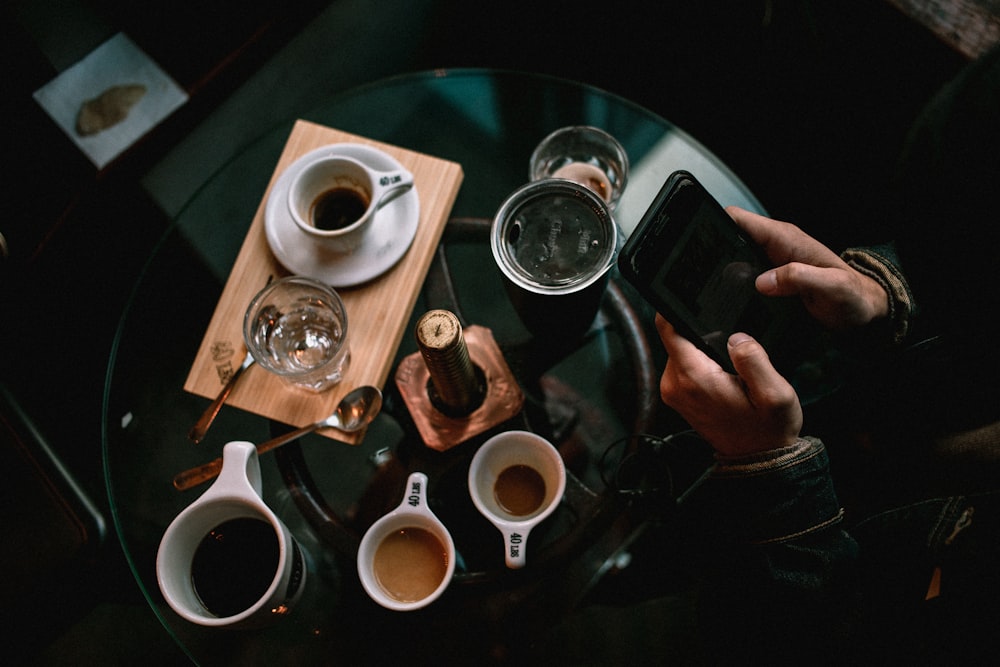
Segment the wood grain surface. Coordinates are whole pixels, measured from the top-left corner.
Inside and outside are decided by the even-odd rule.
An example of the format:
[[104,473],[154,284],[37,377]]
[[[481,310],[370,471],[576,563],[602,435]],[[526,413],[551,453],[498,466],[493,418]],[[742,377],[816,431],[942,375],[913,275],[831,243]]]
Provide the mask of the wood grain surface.
[[[351,362],[342,383],[320,394],[296,388],[257,365],[251,366],[238,381],[223,409],[238,408],[298,427],[323,419],[331,413],[343,395],[362,383],[384,387],[396,352],[463,179],[460,164],[300,120],[294,126],[252,222],[186,379],[184,390],[210,399],[216,396],[247,353],[242,339],[242,321],[248,302],[271,279],[291,274],[273,256],[265,236],[264,213],[267,197],[281,173],[300,156],[320,146],[339,143],[354,143],[374,146],[395,158],[414,174],[420,212],[416,236],[403,258],[384,274],[360,286],[337,289],[347,308]],[[325,429],[322,434],[353,444],[361,439]]]

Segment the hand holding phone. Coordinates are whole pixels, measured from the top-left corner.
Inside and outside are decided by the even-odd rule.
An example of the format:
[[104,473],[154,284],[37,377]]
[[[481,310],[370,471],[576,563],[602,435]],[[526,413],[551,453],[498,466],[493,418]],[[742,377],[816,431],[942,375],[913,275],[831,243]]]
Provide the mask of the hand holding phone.
[[798,343],[789,336],[789,328],[802,309],[797,299],[786,297],[763,297],[755,288],[756,277],[772,266],[763,251],[749,240],[721,206],[689,172],[677,171],[669,177],[621,251],[617,262],[621,273],[655,309],[681,333],[728,371],[733,372],[726,345],[730,334],[740,331],[750,334],[766,347],[778,371],[787,372],[793,370]]
[[803,413],[796,392],[787,380],[770,365],[766,351],[746,335],[738,334],[732,338],[735,363],[739,368],[739,377],[726,374],[684,337],[677,334],[667,320],[656,317],[657,330],[669,357],[660,381],[661,399],[675,410],[720,453],[727,456],[740,456],[793,444],[798,438],[803,420]]
[[[760,245],[778,268],[772,271],[770,281],[758,281],[758,291],[769,296],[796,296],[800,298],[811,316],[826,329],[833,331],[844,331],[863,327],[875,320],[888,317],[890,298],[882,284],[852,267],[839,255],[795,225],[774,220],[752,212],[734,207],[725,210],[743,231]],[[796,264],[794,272],[786,265]]]

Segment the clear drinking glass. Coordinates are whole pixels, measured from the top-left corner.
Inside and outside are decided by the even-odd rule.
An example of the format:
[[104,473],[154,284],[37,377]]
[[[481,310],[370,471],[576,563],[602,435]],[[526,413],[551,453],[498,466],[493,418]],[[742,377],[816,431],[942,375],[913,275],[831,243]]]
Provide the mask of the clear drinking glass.
[[529,162],[529,178],[533,181],[549,178],[562,178],[576,182],[589,188],[604,200],[610,209],[614,210],[626,186],[629,169],[627,153],[618,141],[604,130],[590,126],[568,126],[556,130],[543,139],[534,150]]
[[259,365],[298,386],[317,392],[322,391],[340,382],[350,360],[347,313],[339,295],[329,286],[306,277],[290,276],[270,283],[251,300],[244,318],[244,339],[249,351]]

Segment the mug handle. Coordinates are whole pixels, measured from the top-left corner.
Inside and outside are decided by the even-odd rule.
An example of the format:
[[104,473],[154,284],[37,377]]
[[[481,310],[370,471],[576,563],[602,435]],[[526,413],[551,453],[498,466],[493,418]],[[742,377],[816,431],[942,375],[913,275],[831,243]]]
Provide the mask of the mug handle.
[[526,563],[526,542],[531,528],[519,528],[504,528],[502,532],[503,534],[505,550],[505,564],[510,569],[519,569],[524,567]]
[[226,444],[223,451],[222,468],[217,479],[202,496],[202,498],[224,495],[232,495],[245,496],[249,493],[262,498],[262,477],[258,454],[254,444],[244,441],[233,441]]
[[407,480],[406,487],[402,501],[400,502],[399,509],[404,509],[408,511],[414,511],[426,514],[430,513],[427,501],[427,489],[428,479],[425,473],[419,472],[415,472],[410,474]]
[[397,171],[374,172],[372,175],[374,180],[373,199],[377,202],[375,208],[377,210],[410,190],[414,184],[414,178],[412,173],[406,170],[395,170]]

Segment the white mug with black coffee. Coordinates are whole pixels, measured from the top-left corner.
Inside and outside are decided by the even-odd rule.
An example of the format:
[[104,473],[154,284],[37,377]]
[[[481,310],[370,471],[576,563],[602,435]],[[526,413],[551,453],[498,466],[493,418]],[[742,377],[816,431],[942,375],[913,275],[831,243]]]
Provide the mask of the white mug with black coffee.
[[164,533],[157,555],[156,570],[160,589],[169,606],[183,618],[198,625],[220,627],[258,627],[288,614],[303,592],[307,571],[305,554],[288,529],[261,498],[261,475],[257,451],[253,443],[236,441],[225,445],[222,472],[209,489],[175,518]]
[[292,181],[288,193],[289,212],[296,225],[308,236],[325,248],[338,253],[350,253],[363,243],[365,235],[383,206],[413,188],[413,174],[406,170],[388,171],[377,171],[349,156],[319,156],[303,168]]
[[450,584],[455,568],[455,547],[449,532],[440,520],[433,514],[427,503],[427,475],[416,471],[409,476],[403,498],[399,506],[372,524],[363,537],[358,551],[357,564],[360,581],[364,589],[373,600],[384,607],[398,611],[409,611],[424,607],[438,598]]
[[527,538],[531,530],[545,519],[556,509],[564,494],[566,481],[565,465],[558,451],[547,439],[527,431],[508,431],[493,436],[483,444],[472,459],[468,476],[468,484],[471,497],[478,510],[499,529],[503,537],[507,568],[517,569],[525,566]]

